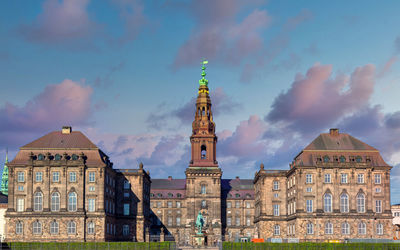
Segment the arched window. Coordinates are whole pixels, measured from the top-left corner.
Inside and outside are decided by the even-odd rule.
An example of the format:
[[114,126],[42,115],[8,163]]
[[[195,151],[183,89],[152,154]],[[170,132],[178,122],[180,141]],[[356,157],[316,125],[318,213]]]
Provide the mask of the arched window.
[[43,154],[39,154],[38,156],[38,160],[44,160],[44,155]]
[[349,202],[348,195],[344,193],[340,197],[340,212],[345,213],[349,212]]
[[67,225],[67,228],[68,234],[76,234],[76,223],[73,221],[69,221]]
[[357,156],[356,158],[356,162],[359,163],[361,163],[362,159],[362,157],[361,156]]
[[206,194],[206,185],[205,184],[201,184],[201,194]]
[[202,116],[205,116],[205,107],[203,107],[202,110]]
[[183,196],[179,193],[177,193],[177,197],[180,198]]
[[356,200],[357,204],[357,212],[362,213],[366,212],[365,211],[365,195],[363,193],[359,193],[357,196]]
[[42,211],[43,209],[43,196],[41,192],[36,192],[34,195],[34,211]]
[[163,194],[159,193],[158,192],[157,197],[161,198],[163,196],[161,195]]
[[240,198],[240,194],[238,193],[236,193],[235,196],[236,198]]
[[20,221],[19,220],[16,224],[16,234],[23,234],[23,223]]
[[332,212],[332,195],[328,193],[327,192],[324,196],[324,212]]
[[313,228],[313,224],[312,223],[308,223],[307,226],[307,234],[313,234],[314,233]]
[[35,221],[34,223],[33,221],[33,234],[41,234],[42,232],[42,226],[40,222],[39,221]]
[[168,197],[171,198],[173,197],[173,194],[172,193],[168,193]]
[[56,212],[60,210],[60,194],[58,192],[54,192],[53,194],[52,192],[51,199],[51,211]]
[[207,155],[206,147],[207,146],[203,145],[201,147],[201,159],[206,159],[206,153]]
[[94,234],[95,230],[95,226],[94,222],[89,222],[88,225],[88,234]]
[[152,193],[150,193],[150,197],[153,197],[156,196]]
[[383,235],[383,224],[379,223],[376,225],[376,234],[379,235]]
[[75,192],[71,192],[70,194],[69,192],[68,199],[68,211],[76,211],[77,209],[77,196]]
[[274,235],[280,235],[280,226],[278,225],[274,225]]
[[364,222],[360,222],[358,225],[358,234],[363,235],[367,234],[366,233],[366,224]]
[[54,221],[51,222],[50,227],[50,233],[53,234],[58,234],[59,232],[59,226],[58,222],[54,220]]
[[329,156],[324,156],[324,158],[323,158],[325,163],[328,163],[330,159]]
[[340,156],[340,162],[342,163],[346,162],[346,158],[344,156]]
[[60,154],[56,154],[55,157],[56,162],[57,161],[61,160],[61,155]]
[[349,235],[350,233],[350,227],[349,223],[345,222],[344,224],[343,222],[341,226],[342,230],[342,234],[345,235]]
[[325,234],[333,234],[333,224],[329,222],[328,221],[325,225]]
[[78,156],[76,154],[72,154],[72,160],[78,160]]

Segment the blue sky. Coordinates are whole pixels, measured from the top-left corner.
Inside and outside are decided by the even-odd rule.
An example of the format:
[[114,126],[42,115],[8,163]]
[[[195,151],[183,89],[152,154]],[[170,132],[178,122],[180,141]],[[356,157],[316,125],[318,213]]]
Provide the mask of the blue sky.
[[[207,71],[219,141],[216,152],[226,179],[239,174],[242,178],[252,178],[261,161],[269,168],[286,168],[295,155],[320,133],[334,127],[351,134],[379,149],[388,164],[398,167],[400,160],[400,111],[398,98],[400,73],[398,58],[400,51],[400,19],[398,15],[399,1],[388,1],[378,4],[374,1],[335,1],[330,3],[319,1],[237,1],[233,0],[201,1],[144,1],[112,0],[106,1],[74,0],[66,2],[60,0],[28,1],[1,1],[0,6],[0,93],[0,162],[4,161],[5,147],[9,148],[11,159],[19,147],[48,132],[58,130],[65,124],[72,125],[74,130],[81,130],[108,154],[118,168],[135,168],[141,160],[155,177],[182,177],[189,160],[188,149],[191,130],[191,116],[200,76],[200,63],[204,57],[209,60]],[[400,203],[400,187],[392,185],[392,203]],[[392,169],[392,183],[400,179],[400,171]]]

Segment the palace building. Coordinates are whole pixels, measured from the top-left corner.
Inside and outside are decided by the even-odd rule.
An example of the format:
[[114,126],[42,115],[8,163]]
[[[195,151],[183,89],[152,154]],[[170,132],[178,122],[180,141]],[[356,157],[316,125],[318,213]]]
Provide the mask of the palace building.
[[382,158],[378,150],[337,129],[321,134],[295,157],[288,170],[267,170],[262,163],[253,179],[224,179],[216,157],[217,141],[208,84],[203,67],[192,126],[191,145],[191,157],[183,179],[152,179],[141,163],[138,169],[115,169],[107,155],[80,132],[65,127],[60,131],[52,132],[22,147],[14,159],[8,163],[8,208],[6,214],[7,232],[6,241],[175,241],[181,244],[194,244],[196,217],[200,211],[204,218],[203,232],[206,244],[210,245],[220,241],[245,241],[255,238],[297,239],[314,241],[339,240],[350,238],[392,238],[392,219],[390,199],[390,167]]

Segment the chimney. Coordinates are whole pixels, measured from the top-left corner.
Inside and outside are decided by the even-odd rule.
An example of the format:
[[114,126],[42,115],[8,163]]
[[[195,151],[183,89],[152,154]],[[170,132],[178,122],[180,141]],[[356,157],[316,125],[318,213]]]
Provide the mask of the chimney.
[[339,135],[339,129],[337,128],[331,128],[330,131],[330,135],[335,136]]
[[70,134],[72,131],[72,127],[70,126],[63,126],[62,129],[62,134]]
[[172,176],[168,176],[168,180],[171,181],[172,180]]

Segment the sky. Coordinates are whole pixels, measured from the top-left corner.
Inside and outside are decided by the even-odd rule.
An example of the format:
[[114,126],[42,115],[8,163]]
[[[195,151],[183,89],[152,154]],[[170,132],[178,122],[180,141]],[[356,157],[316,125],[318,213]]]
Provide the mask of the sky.
[[16,155],[18,148],[52,131],[60,130],[63,125],[69,125],[85,134],[111,158],[115,168],[137,168],[140,161],[150,171],[152,178],[184,178],[184,171],[190,161],[190,137],[202,59],[208,59],[207,73],[218,140],[217,158],[226,178],[252,178],[262,162],[269,169],[288,169],[292,159],[318,135],[336,127],[342,132],[348,133],[378,149],[387,163],[394,167],[391,172],[392,203],[400,203],[400,143],[400,62],[400,34],[399,1],[336,1],[332,2],[320,1],[205,0],[201,1],[135,0],[56,0],[30,1],[0,1],[0,163],[4,162],[7,147],[10,160]]

